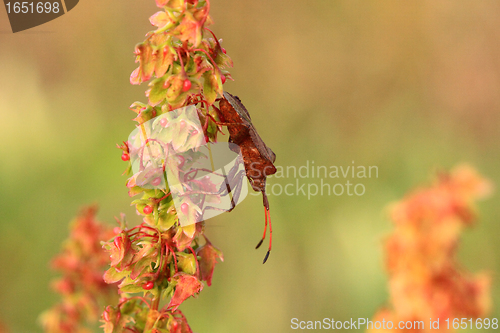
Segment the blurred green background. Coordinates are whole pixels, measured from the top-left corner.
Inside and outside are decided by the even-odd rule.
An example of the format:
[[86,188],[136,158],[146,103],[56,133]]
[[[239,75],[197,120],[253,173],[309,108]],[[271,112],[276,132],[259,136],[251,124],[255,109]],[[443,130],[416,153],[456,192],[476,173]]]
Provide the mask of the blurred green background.
[[[274,242],[269,262],[261,265],[265,250],[255,251],[264,223],[261,196],[250,196],[233,211],[208,221],[207,236],[224,252],[225,262],[216,266],[212,287],[204,289],[197,299],[190,299],[181,306],[195,332],[290,332],[290,319],[307,320],[369,318],[387,301],[387,277],[383,266],[382,239],[392,229],[384,209],[416,185],[427,182],[433,171],[467,161],[496,184],[500,184],[500,2],[493,0],[469,1],[432,0],[413,2],[376,0],[248,1],[212,0],[213,29],[234,61],[233,82],[226,83],[225,89],[241,97],[262,137],[277,155],[277,165],[301,167],[308,161],[327,166],[378,166],[379,178],[350,181],[366,185],[364,196],[336,196],[270,195]],[[134,125],[129,105],[136,100],[145,101],[146,85],[130,86],[128,77],[134,68],[133,48],[152,27],[147,19],[157,10],[154,1],[85,0],[63,17],[24,32],[12,34],[4,7],[0,5],[0,319],[14,332],[41,332],[36,323],[37,315],[58,299],[48,288],[50,279],[57,276],[47,268],[50,258],[56,254],[68,232],[68,223],[84,204],[99,203],[99,218],[112,223],[120,212],[126,213],[131,221],[140,222],[130,205],[122,172],[126,165],[114,145],[126,139]],[[494,279],[492,294],[495,305],[500,304],[499,193],[479,204],[480,223],[464,235],[459,254],[464,266],[473,271],[490,270]],[[293,183],[296,179],[270,178],[271,185]],[[496,305],[490,317],[500,317],[500,310]],[[320,183],[320,178],[300,180],[305,183]],[[331,185],[346,179],[325,179]]]

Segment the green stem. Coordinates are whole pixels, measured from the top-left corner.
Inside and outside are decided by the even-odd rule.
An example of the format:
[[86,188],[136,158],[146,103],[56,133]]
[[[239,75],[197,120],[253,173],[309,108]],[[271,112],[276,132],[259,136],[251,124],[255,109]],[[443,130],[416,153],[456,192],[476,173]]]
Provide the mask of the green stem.
[[158,320],[158,316],[159,314],[158,310],[161,296],[161,289],[160,289],[157,297],[154,298],[152,302],[151,306],[149,310],[145,326],[143,332],[144,333],[151,332],[152,328],[154,327]]

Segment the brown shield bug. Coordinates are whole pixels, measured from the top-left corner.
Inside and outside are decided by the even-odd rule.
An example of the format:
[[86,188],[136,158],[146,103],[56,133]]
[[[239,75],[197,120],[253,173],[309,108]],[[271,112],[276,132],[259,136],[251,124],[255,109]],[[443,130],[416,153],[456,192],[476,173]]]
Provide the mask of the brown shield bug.
[[269,222],[269,236],[270,238],[268,251],[263,261],[264,264],[269,257],[272,245],[272,230],[271,219],[269,209],[269,203],[265,192],[266,178],[277,171],[274,165],[276,157],[274,153],[263,141],[252,123],[249,113],[238,97],[224,91],[217,110],[221,123],[218,124],[227,126],[230,137],[228,141],[239,146],[244,163],[246,175],[254,191],[262,192],[263,198],[263,203],[265,210],[265,227],[263,237],[255,248],[259,248],[265,238],[268,224]]

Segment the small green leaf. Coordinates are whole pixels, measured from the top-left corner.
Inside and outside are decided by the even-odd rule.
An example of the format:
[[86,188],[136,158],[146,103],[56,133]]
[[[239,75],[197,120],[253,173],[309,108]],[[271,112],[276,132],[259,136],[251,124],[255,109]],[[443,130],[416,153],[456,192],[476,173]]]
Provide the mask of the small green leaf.
[[129,192],[129,196],[132,197],[139,194],[144,192],[145,190],[144,188],[137,186],[133,186],[135,187],[130,188],[128,194]]
[[167,71],[172,63],[173,63],[174,59],[175,52],[172,47],[166,46],[162,48],[161,48],[157,51],[157,55],[155,67],[155,74],[158,78],[163,76]]
[[169,76],[166,82],[168,86],[166,94],[166,100],[171,104],[173,108],[177,108],[183,105],[179,103],[178,99],[181,95],[187,98],[187,94],[182,91],[185,78],[183,74],[173,75]]
[[196,273],[196,259],[195,259],[193,254],[188,254],[184,253],[180,252],[182,253],[177,253],[178,262],[178,266],[180,270],[188,274],[193,275]]
[[171,297],[173,295],[174,291],[174,289],[175,283],[169,283],[168,287],[165,289],[163,289],[162,294],[161,293],[163,299],[167,299]]
[[151,24],[159,28],[161,28],[163,27],[170,22],[170,20],[166,13],[163,11],[159,11],[151,16],[150,19]]
[[155,106],[162,102],[165,99],[167,91],[164,86],[166,82],[166,80],[165,76],[160,77],[154,80],[150,83],[151,89],[148,90],[149,103],[153,106]]
[[129,108],[131,110],[138,114],[139,114],[141,110],[146,108],[148,106],[145,104],[137,101],[133,103]]
[[110,267],[105,273],[103,278],[105,282],[109,284],[118,282],[125,278],[128,274],[130,272],[124,271],[126,270],[122,271],[121,272],[117,271],[115,267]]
[[152,74],[154,70],[153,53],[154,51],[152,47],[148,42],[137,44],[135,53],[138,55],[140,63],[140,68],[138,73],[142,82],[150,80]]
[[221,51],[222,52],[219,52],[214,60],[219,67],[220,68],[228,68],[233,67],[233,63],[232,59]]
[[136,199],[131,202],[131,205],[136,205],[140,204],[142,205],[146,205],[150,203],[150,200],[148,199]]
[[162,232],[167,230],[174,226],[178,219],[177,215],[175,213],[171,213],[166,211],[162,211],[160,214],[158,221],[158,225],[157,226]]
[[147,267],[150,267],[151,259],[147,257],[140,260],[136,263],[134,265],[132,270],[130,274],[130,278],[133,280],[137,279],[137,277],[139,277]]
[[213,81],[212,79],[213,75],[211,71],[208,71],[203,74],[204,82],[203,93],[206,99],[206,100],[209,104],[213,104],[215,101],[217,97],[217,86],[215,86]]
[[134,284],[129,284],[120,288],[121,292],[133,293],[137,293],[144,292],[144,288],[143,290],[142,286],[138,286]]

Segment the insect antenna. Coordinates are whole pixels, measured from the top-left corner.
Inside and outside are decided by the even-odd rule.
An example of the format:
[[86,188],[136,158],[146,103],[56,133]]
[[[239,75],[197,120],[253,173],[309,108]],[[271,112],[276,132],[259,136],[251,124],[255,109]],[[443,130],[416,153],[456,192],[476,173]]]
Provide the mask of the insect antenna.
[[270,212],[268,208],[265,208],[266,218],[266,223],[268,218],[269,220],[269,237],[270,235],[269,243],[269,247],[265,257],[263,261],[263,264],[265,264],[270,254],[272,246],[272,226]]
[[267,210],[265,206],[265,225],[264,232],[262,238],[257,245],[256,248],[257,250],[260,247],[265,239],[266,234],[267,230],[268,220]]

